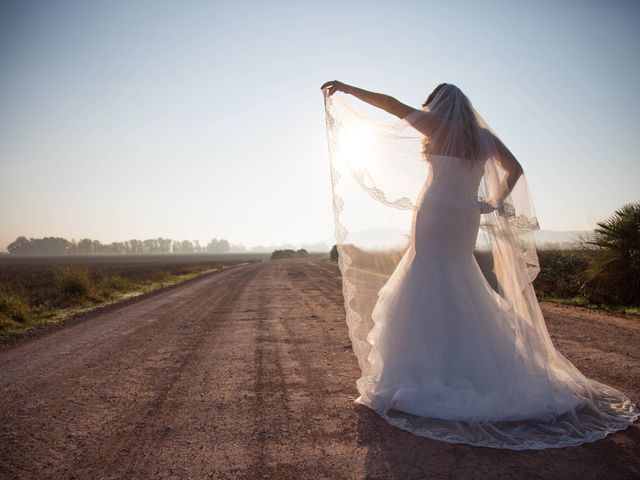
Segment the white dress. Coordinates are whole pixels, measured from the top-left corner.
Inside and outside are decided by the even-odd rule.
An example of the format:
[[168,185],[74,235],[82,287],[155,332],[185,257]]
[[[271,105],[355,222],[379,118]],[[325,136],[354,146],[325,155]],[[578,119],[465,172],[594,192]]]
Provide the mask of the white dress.
[[[481,214],[475,197],[485,167],[480,161],[471,167],[462,158],[431,154],[431,169],[415,211],[409,247],[394,271],[380,291],[372,315],[374,325],[366,337],[371,346],[369,357],[371,371],[356,383],[361,396],[355,401],[372,408],[392,424],[423,436],[452,442],[518,449],[573,445],[603,437],[611,431],[628,426],[638,416],[624,395],[612,388],[586,378],[556,351],[546,355],[543,348],[534,350],[515,339],[536,337],[535,333],[517,335],[509,318],[513,313],[510,306],[487,282],[474,256]],[[574,416],[582,411],[578,424],[585,429],[567,434],[562,415]],[[612,407],[609,425],[606,420],[608,405]],[[626,411],[630,414],[621,421],[619,411]],[[557,439],[553,434],[555,426],[559,426]],[[591,396],[594,403],[583,401]]]

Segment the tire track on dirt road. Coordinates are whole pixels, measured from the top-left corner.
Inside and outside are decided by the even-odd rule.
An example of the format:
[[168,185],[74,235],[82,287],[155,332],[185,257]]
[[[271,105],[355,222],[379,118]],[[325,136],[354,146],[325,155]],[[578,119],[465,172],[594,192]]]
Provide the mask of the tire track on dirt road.
[[[20,469],[30,468],[41,459],[52,459],[41,464],[42,473],[53,476],[75,471],[95,474],[112,474],[114,465],[124,469],[128,456],[119,454],[124,450],[136,451],[153,426],[148,420],[163,402],[168,390],[180,375],[210,326],[209,316],[218,306],[232,299],[231,294],[242,291],[243,284],[257,271],[254,265],[226,271],[224,275],[212,276],[183,289],[178,288],[163,296],[151,298],[46,337],[40,338],[2,354],[2,405],[11,405],[0,413],[3,442],[0,474],[5,467]],[[212,299],[205,293],[213,287],[216,295]],[[20,459],[29,460],[29,465],[21,465]],[[23,435],[30,435],[31,441],[24,441]],[[10,467],[10,459],[19,460]],[[108,471],[101,470],[106,464]]]

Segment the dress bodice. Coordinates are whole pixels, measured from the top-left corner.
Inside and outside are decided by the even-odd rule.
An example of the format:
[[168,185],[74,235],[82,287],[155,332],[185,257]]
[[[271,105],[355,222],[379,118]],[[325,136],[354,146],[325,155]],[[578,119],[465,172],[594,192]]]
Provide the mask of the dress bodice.
[[484,173],[485,162],[470,162],[460,157],[441,155],[430,155],[428,158],[431,166],[420,203],[420,207],[465,208],[478,208],[477,197],[479,186]]

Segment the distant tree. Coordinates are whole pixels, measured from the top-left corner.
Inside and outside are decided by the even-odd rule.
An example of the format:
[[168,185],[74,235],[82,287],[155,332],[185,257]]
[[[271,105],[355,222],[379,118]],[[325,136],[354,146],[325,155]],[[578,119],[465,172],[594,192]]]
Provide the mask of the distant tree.
[[126,248],[124,242],[112,242],[105,247],[105,253],[110,254],[122,254],[126,253]]
[[226,253],[230,251],[231,247],[228,241],[224,239],[219,239],[213,238],[209,242],[205,248],[205,251],[209,253]]
[[144,253],[149,254],[159,253],[159,247],[157,241],[157,239],[153,238],[155,239],[147,239],[143,241],[143,245]]
[[[9,255],[61,255],[65,254],[82,255],[113,254],[186,254],[207,252],[212,253],[226,253],[232,249],[232,245],[225,239],[212,239],[205,247],[197,240],[187,240],[177,241],[167,238],[160,237],[142,240],[134,239],[106,244],[89,238],[83,238],[78,241],[74,239],[70,241],[60,237],[28,238],[24,236],[20,236],[6,247]],[[233,245],[234,251],[247,251],[246,247],[239,245]]]
[[62,255],[67,254],[70,246],[70,242],[66,239],[61,237],[44,237],[42,240],[36,239],[37,242],[41,242],[36,249],[46,255]]
[[173,244],[173,253],[182,254],[187,254],[194,253],[194,248],[193,243],[189,240],[184,240],[180,241],[175,241]]
[[87,255],[92,254],[94,253],[93,248],[93,244],[92,240],[87,238],[82,238],[77,244],[75,248],[76,252],[75,253],[82,255]]
[[164,254],[172,253],[171,252],[172,241],[173,240],[160,237],[157,240],[159,249],[159,253]]
[[131,249],[131,253],[134,254],[141,254],[145,253],[144,250],[144,242],[140,240],[136,239],[131,239],[130,241]]
[[26,255],[30,253],[31,243],[27,238],[23,236],[19,236],[18,238],[7,246],[7,250],[9,254],[16,255]]
[[63,238],[57,237],[32,238],[28,239],[22,235],[6,247],[11,255],[63,255],[71,252],[72,248],[72,244],[67,240]]
[[337,245],[333,245],[330,252],[330,259],[331,261],[335,261],[337,262],[339,258],[339,253],[337,247]]
[[229,251],[232,252],[245,252],[247,251],[247,247],[241,244],[231,244],[230,247]]
[[105,245],[103,244],[98,240],[92,240],[92,246],[94,255],[95,254],[100,254],[104,253]]

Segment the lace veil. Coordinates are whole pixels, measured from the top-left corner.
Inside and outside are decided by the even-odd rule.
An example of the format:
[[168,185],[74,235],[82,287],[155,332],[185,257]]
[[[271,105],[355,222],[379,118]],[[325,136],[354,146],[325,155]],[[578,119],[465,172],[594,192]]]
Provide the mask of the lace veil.
[[[395,417],[386,419],[398,426],[424,436],[448,441],[515,449],[570,445],[599,438],[616,428],[627,426],[636,413],[628,398],[616,390],[585,378],[552,344],[532,284],[540,269],[533,234],[539,227],[524,171],[519,176],[505,159],[505,146],[458,87],[443,83],[427,104],[400,120],[381,120],[356,107],[358,100],[338,91],[330,96],[327,89],[323,90],[329,151],[336,239],[349,335],[362,373],[359,383],[375,381],[368,357],[371,347],[366,337],[373,325],[371,313],[382,288],[407,250],[418,200],[432,186],[433,176],[429,155],[462,156],[471,168],[481,168],[481,180],[474,202],[487,213],[482,215],[474,255],[497,299],[509,313],[515,343],[531,352],[532,361],[542,361],[547,367],[549,382],[557,382],[557,391],[562,391],[561,379],[570,379],[577,395],[591,402],[583,413],[569,412],[568,418],[532,421],[525,429],[522,424],[510,425],[452,423]],[[593,403],[598,395],[601,403]]]

